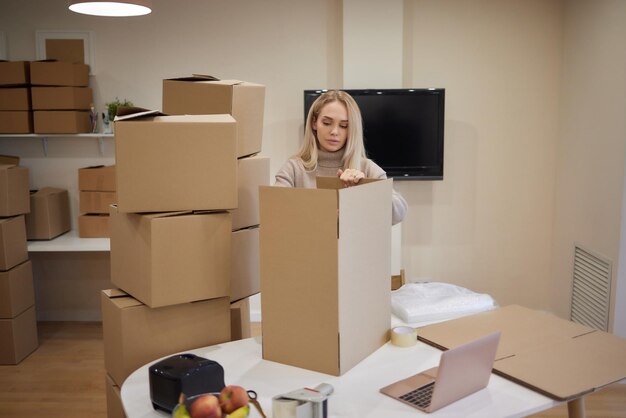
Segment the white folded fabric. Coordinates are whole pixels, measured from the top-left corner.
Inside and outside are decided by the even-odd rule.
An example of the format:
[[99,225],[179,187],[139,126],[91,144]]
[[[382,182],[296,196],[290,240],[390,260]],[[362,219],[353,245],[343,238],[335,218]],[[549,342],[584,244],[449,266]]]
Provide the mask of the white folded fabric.
[[490,295],[476,293],[462,287],[450,284],[437,282],[429,282],[427,283],[410,283],[406,284],[396,291],[392,291],[392,310],[395,315],[407,323],[413,323],[446,320],[493,309],[498,306]]

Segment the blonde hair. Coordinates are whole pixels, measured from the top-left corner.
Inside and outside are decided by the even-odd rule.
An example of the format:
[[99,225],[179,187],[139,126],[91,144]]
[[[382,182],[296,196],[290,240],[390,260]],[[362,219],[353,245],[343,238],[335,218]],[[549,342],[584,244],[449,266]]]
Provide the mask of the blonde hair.
[[342,160],[344,169],[353,168],[360,169],[363,162],[367,159],[363,139],[363,130],[361,113],[357,104],[349,94],[340,90],[329,90],[318,97],[312,105],[307,116],[303,144],[295,157],[301,159],[306,170],[314,170],[317,168],[318,156],[318,145],[315,131],[313,127],[323,107],[330,103],[337,101],[342,103],[346,106],[348,113],[348,133],[344,154]]

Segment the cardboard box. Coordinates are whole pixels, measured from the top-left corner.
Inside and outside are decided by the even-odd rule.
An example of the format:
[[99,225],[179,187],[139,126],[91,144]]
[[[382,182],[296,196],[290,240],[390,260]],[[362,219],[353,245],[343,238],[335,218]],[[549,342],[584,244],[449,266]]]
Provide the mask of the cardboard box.
[[230,214],[226,212],[214,213],[173,212],[148,214],[125,214],[112,207],[111,214],[111,280],[114,285],[125,291],[152,308],[226,296],[230,294],[231,260],[231,223]]
[[220,114],[230,114],[237,120],[237,157],[243,157],[260,152],[262,143],[264,108],[265,86],[258,84],[235,80],[211,80],[201,76],[169,79],[163,81],[163,112],[168,114],[187,115]]
[[0,364],[17,364],[38,348],[37,324],[36,319],[35,306],[32,306],[13,319],[0,319]]
[[34,111],[34,132],[39,134],[54,133],[76,134],[77,133],[92,133],[92,128],[89,111],[66,111]]
[[89,66],[85,64],[59,61],[35,61],[30,63],[30,83],[35,86],[39,85],[54,86],[65,86],[86,87],[89,83]]
[[93,98],[92,89],[87,87],[32,87],[32,110],[89,110],[93,104]]
[[80,238],[106,238],[111,236],[110,218],[109,214],[84,214],[78,217],[79,235]]
[[391,313],[389,279],[391,275],[391,196],[392,180],[365,180],[358,186],[343,188],[338,178],[320,178],[316,189],[269,187],[260,187],[260,207],[261,219],[260,236],[261,284],[263,323],[263,359],[274,361],[334,375],[343,374],[382,345],[388,340],[389,320]]
[[31,109],[31,95],[28,87],[23,87],[21,88],[0,88],[0,111],[10,110],[17,111],[27,111]]
[[260,270],[259,247],[259,226],[232,232],[231,245],[232,249],[231,254],[231,266],[230,295],[231,301],[236,301],[250,296],[260,292]]
[[110,211],[110,206],[117,202],[116,192],[81,191],[79,193],[79,212],[95,214],[108,214]]
[[113,380],[110,375],[106,374],[105,382],[106,390],[107,414],[107,418],[126,418],[121,398],[121,391],[119,386]]
[[6,217],[28,213],[30,209],[29,180],[29,168],[17,166],[17,163],[11,163],[7,161],[8,163],[0,163],[0,217]]
[[236,123],[230,115],[201,115],[197,116],[161,116],[119,121],[115,124],[118,206],[119,212],[160,212],[184,210],[215,210],[237,208]]
[[243,158],[237,160],[238,194],[238,208],[232,211],[233,226],[233,230],[236,230],[252,226],[259,225],[260,221],[259,210],[259,199],[258,194],[259,186],[270,186],[270,161],[269,157],[258,156]]
[[84,53],[85,55],[85,41],[82,39],[45,39],[45,47],[46,59],[75,63],[85,63]]
[[22,215],[9,218],[0,218],[0,271],[6,271],[20,264],[28,259],[26,232],[24,217],[25,216]]
[[33,132],[33,116],[31,111],[0,111],[0,133],[3,134],[9,133],[18,134],[27,134]]
[[78,170],[78,180],[79,190],[84,191],[116,191],[116,169],[115,165],[109,166],[104,166],[100,165],[98,166],[93,166],[82,168]]
[[64,189],[49,187],[45,187],[30,193],[30,205],[31,211],[25,218],[28,240],[48,240],[56,237],[70,230],[71,226],[68,191]]
[[224,342],[230,341],[230,305],[227,297],[158,308],[150,308],[118,289],[109,289],[101,292],[105,368],[117,385],[122,385],[125,379],[139,367],[166,355]]
[[501,331],[501,337],[494,365],[494,372],[502,376],[560,401],[575,399],[600,388],[626,378],[626,339],[576,323],[558,318],[548,313],[533,310],[515,305],[512,305],[490,311],[420,328],[417,330],[419,339],[443,349],[448,349],[495,331]]
[[0,61],[0,85],[24,85],[30,83],[29,61]]
[[231,324],[231,341],[239,340],[251,337],[250,308],[249,298],[246,298],[230,304]]
[[5,272],[0,272],[0,319],[10,319],[16,317],[27,309],[35,304],[32,269],[31,261],[27,261]]

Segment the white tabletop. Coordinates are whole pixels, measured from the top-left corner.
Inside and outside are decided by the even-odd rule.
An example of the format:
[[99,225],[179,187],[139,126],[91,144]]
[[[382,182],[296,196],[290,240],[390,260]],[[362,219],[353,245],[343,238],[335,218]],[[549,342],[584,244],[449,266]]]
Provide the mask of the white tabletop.
[[[338,377],[268,361],[262,359],[261,336],[188,351],[197,355],[216,361],[222,365],[225,371],[225,383],[239,385],[256,391],[260,402],[268,418],[272,417],[271,400],[274,396],[305,387],[314,387],[321,383],[330,383],[335,389],[328,402],[330,418],[348,418],[413,417],[421,415],[435,417],[521,417],[554,407],[558,402],[493,374],[487,388],[454,403],[431,414],[424,414],[420,411],[380,393],[380,388],[400,379],[437,365],[441,354],[437,349],[421,342],[412,347],[402,348],[387,343],[342,376]],[[153,410],[149,395],[148,364],[140,368],[130,375],[122,385],[121,396],[127,418],[167,418],[166,412]],[[262,417],[254,409],[249,417]]]

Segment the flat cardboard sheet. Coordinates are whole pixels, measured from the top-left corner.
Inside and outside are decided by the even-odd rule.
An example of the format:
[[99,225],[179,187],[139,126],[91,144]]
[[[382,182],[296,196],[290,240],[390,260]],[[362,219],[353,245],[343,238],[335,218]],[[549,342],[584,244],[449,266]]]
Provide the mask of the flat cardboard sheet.
[[494,372],[548,396],[560,400],[570,400],[620,380],[626,377],[626,340],[613,335],[562,319],[548,313],[536,311],[516,305],[512,305],[491,311],[432,325],[418,329],[418,338],[439,348],[448,349],[493,331],[500,330],[502,334],[494,366]]

